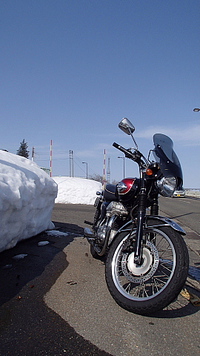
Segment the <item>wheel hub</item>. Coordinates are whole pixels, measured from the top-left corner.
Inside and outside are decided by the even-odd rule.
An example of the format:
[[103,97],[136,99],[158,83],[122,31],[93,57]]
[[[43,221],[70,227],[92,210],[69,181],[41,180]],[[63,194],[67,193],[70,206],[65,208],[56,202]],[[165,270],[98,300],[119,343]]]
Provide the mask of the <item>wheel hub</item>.
[[134,252],[129,255],[128,258],[127,266],[129,271],[136,276],[140,276],[142,274],[146,274],[151,267],[152,265],[153,258],[150,250],[145,247],[143,249],[142,263],[141,265],[137,265],[134,261],[135,252],[134,254]]
[[138,265],[135,264],[134,259],[134,251],[130,254],[126,253],[123,254],[121,262],[122,271],[123,273],[129,281],[136,283],[142,283],[151,278],[155,273],[158,267],[159,263],[159,255],[158,251],[153,243],[147,241],[143,249],[142,264],[138,266]]

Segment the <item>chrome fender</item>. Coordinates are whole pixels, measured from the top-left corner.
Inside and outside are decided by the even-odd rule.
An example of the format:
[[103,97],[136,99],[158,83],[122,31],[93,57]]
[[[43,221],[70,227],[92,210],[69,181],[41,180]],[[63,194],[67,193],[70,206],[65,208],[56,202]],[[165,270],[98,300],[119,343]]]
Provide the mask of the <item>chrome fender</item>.
[[[179,232],[180,234],[185,235],[186,235],[186,232],[182,229],[180,225],[169,218],[168,217],[158,216],[153,216],[149,215],[151,216],[147,216],[146,222],[147,226],[152,227],[158,227],[169,226],[173,228],[174,230]],[[152,225],[152,222],[150,225],[148,222],[149,219],[157,221],[160,221],[160,224]]]
[[[186,233],[180,226],[180,225],[175,222],[167,217],[159,216],[153,216],[150,215],[146,216],[146,223],[145,221],[146,226],[155,228],[169,226],[171,227],[176,231],[183,235],[186,235]],[[119,229],[116,235],[122,232],[127,231],[127,232],[132,230],[133,223],[131,220],[128,222]],[[149,220],[161,221],[160,222],[160,224],[155,224],[155,225],[149,222]]]
[[[186,232],[180,227],[181,226],[167,217],[159,216],[154,216],[148,215],[147,217],[146,215],[146,220],[145,224],[147,228],[148,227],[156,228],[169,226],[182,235],[186,235]],[[110,246],[113,241],[121,232],[125,232],[130,233],[137,229],[135,228],[137,227],[133,228],[133,221],[131,220],[129,221],[121,227],[111,239],[109,239],[108,246]],[[158,221],[161,223],[152,224],[152,220],[155,220],[157,223]],[[151,220],[151,224],[150,222],[149,220]]]

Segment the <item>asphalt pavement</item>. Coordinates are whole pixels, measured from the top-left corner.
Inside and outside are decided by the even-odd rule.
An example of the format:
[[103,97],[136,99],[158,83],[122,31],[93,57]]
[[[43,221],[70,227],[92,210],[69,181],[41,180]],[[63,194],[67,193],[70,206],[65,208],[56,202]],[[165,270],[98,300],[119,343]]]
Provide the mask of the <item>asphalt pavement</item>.
[[[45,232],[27,240],[19,242],[15,247],[0,254],[0,356],[30,356],[93,355],[101,356],[112,355],[165,355],[184,354],[197,355],[200,348],[198,308],[186,301],[179,301],[175,308],[162,312],[154,318],[148,318],[134,315],[118,307],[108,293],[104,279],[104,267],[103,262],[92,259],[90,255],[87,241],[82,238],[85,219],[89,220],[94,212],[93,206],[68,205],[56,204],[53,214],[53,220],[57,230],[68,233],[68,236],[49,236]],[[200,296],[198,278],[199,274],[195,277],[193,272],[200,270],[199,247],[199,237],[190,228],[187,232],[192,235],[185,238],[189,248],[191,273],[188,277],[187,286]],[[48,245],[38,246],[40,241],[48,241]],[[21,255],[26,257],[19,259],[12,258]]]
[[[190,263],[189,274],[200,282],[200,199],[198,198],[189,197],[177,199],[175,199],[160,197],[160,215],[166,216],[170,217],[173,221],[177,222],[184,230],[186,234],[184,238],[188,248],[190,259]],[[198,290],[200,285],[196,283]]]
[[[81,355],[86,356],[105,356],[110,354],[101,350],[76,332],[70,325],[44,303],[44,296],[55,283],[58,278],[68,266],[65,253],[63,251],[67,246],[71,244],[75,237],[82,235],[83,231],[82,227],[73,223],[68,223],[62,222],[70,220],[66,217],[66,213],[62,216],[62,208],[55,220],[56,229],[60,231],[69,233],[67,237],[48,236],[45,232],[36,236],[18,243],[14,248],[0,253],[0,356],[60,356],[62,355],[77,356]],[[48,245],[39,246],[38,243],[48,241]],[[13,257],[27,254],[24,258],[16,259]]]

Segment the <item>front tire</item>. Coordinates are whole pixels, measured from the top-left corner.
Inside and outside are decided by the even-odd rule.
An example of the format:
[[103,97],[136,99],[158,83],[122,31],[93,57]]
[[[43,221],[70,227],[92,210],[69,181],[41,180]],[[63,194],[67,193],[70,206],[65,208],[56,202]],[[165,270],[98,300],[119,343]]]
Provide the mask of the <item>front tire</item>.
[[112,296],[121,307],[132,312],[143,315],[149,315],[164,308],[172,302],[178,295],[183,287],[187,277],[189,262],[188,251],[185,243],[181,235],[169,226],[165,227],[155,227],[160,222],[149,221],[154,227],[148,227],[144,229],[143,236],[143,257],[141,267],[134,264],[134,251],[135,232],[130,233],[126,232],[121,232],[116,238],[110,248],[106,262],[106,280],[108,288]]

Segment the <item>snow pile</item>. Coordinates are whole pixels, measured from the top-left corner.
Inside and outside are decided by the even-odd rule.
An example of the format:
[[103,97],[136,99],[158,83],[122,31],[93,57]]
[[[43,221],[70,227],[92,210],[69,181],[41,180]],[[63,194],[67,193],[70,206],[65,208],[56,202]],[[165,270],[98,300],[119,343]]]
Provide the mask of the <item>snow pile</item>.
[[0,220],[1,224],[0,233],[0,252],[15,246],[18,241],[31,237],[49,228],[53,228],[53,224],[51,221],[52,210],[54,206],[54,202],[57,195],[57,186],[53,179],[52,179],[32,161],[23,157],[0,150]]
[[196,197],[199,198],[200,196],[200,190],[198,189],[186,189],[186,196]]
[[64,177],[53,177],[53,178],[58,185],[58,194],[55,202],[57,203],[72,204],[85,204],[90,205],[94,204],[96,197],[96,193],[97,191],[102,189],[102,184],[99,182],[92,180],[80,178]]

